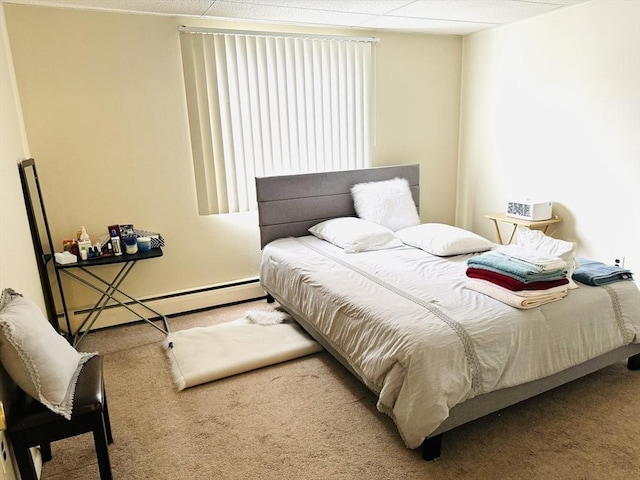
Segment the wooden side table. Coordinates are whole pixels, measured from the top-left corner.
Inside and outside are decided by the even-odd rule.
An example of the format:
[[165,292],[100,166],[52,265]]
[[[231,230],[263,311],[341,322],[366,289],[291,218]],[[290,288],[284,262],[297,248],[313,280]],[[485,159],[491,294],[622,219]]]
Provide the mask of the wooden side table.
[[558,223],[562,221],[556,214],[551,219],[536,221],[525,220],[507,216],[505,213],[499,213],[495,214],[489,214],[484,216],[493,221],[495,228],[497,237],[500,244],[505,244],[500,231],[498,222],[512,224],[512,229],[506,244],[510,244],[514,236],[518,226],[524,226],[528,228],[542,230],[544,234],[546,234],[550,225]]

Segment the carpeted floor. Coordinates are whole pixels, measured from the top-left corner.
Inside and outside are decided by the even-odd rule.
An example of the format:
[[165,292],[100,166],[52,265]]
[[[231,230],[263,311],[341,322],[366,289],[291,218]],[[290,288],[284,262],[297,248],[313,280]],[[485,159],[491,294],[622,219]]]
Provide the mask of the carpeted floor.
[[[640,478],[640,372],[630,372],[622,362],[595,374],[445,434],[442,458],[435,462],[424,462],[417,451],[406,450],[392,421],[375,409],[375,398],[336,361],[324,352],[177,392],[173,385],[167,359],[161,348],[162,335],[147,324],[137,324],[102,330],[89,334],[81,349],[100,351],[105,357],[105,374],[115,443],[110,446],[113,475],[115,480],[286,479],[434,479],[613,479],[636,480]],[[91,435],[83,435],[52,444],[53,460],[44,465],[43,480],[84,480],[99,479]],[[250,309],[271,308],[263,300],[170,319],[171,329],[176,330],[234,320]]]

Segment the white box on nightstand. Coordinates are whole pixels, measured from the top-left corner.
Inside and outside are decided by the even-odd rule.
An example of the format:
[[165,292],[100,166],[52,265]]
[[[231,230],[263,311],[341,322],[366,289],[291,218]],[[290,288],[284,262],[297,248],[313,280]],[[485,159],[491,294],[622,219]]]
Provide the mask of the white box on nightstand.
[[507,204],[505,214],[510,217],[533,221],[539,221],[551,219],[553,217],[552,210],[552,201],[538,202],[527,199],[523,201],[508,201]]

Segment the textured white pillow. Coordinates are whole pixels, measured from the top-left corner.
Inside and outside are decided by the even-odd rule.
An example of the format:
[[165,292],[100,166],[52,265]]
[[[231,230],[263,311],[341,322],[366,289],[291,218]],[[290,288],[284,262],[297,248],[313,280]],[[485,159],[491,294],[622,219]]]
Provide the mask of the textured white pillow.
[[444,224],[436,223],[427,223],[411,227],[396,232],[397,237],[403,242],[408,245],[419,248],[434,255],[441,256],[448,256],[471,253],[486,251],[494,248],[496,244],[472,232],[456,227]]
[[402,243],[391,230],[383,226],[354,217],[341,217],[322,222],[310,228],[308,231],[317,237],[344,249],[345,252],[350,253],[360,252],[370,250],[378,250],[402,246]]
[[559,257],[567,263],[567,278],[569,281],[569,288],[578,288],[578,286],[572,279],[573,273],[579,264],[574,255],[577,246],[575,243],[553,238],[545,235],[541,230],[533,230],[522,226],[518,226],[512,242],[513,244],[545,254]]
[[352,196],[356,213],[362,219],[385,226],[394,231],[414,225],[418,225],[420,221],[407,179],[403,178],[395,178],[390,180],[355,184],[351,189]]
[[61,336],[54,330],[37,305],[10,289],[5,289],[0,298],[0,360],[7,372],[20,388],[54,412],[70,419],[73,406],[73,399],[77,378],[83,365],[97,353],[79,353]]

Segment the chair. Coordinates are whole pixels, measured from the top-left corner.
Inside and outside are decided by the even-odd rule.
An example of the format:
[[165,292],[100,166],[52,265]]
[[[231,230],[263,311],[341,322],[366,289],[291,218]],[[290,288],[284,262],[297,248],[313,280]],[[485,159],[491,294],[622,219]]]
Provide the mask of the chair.
[[97,354],[83,366],[76,385],[73,409],[70,421],[51,411],[39,402],[20,390],[10,416],[7,431],[11,440],[17,464],[22,480],[38,480],[30,448],[39,445],[41,449],[43,462],[51,460],[51,442],[85,433],[92,432],[97,456],[101,480],[112,480],[108,448],[108,444],[113,442],[103,375],[103,358]]

